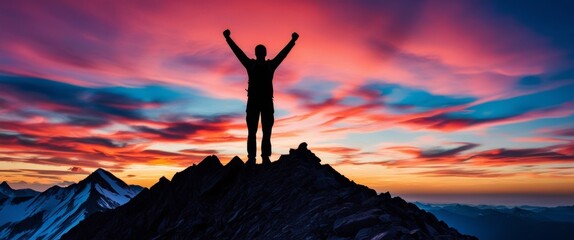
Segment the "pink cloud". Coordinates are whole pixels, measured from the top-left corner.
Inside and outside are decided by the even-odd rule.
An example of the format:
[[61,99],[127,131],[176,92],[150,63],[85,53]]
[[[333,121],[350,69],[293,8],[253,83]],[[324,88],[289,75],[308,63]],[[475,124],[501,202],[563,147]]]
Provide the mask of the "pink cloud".
[[[432,94],[453,95],[462,93],[478,98],[474,104],[524,94],[514,86],[520,76],[549,72],[560,60],[559,51],[549,46],[546,39],[517,22],[495,14],[473,2],[388,2],[370,1],[324,2],[296,0],[279,4],[250,0],[238,2],[217,1],[119,2],[114,3],[66,1],[50,4],[43,4],[19,1],[4,4],[0,11],[0,22],[5,23],[0,44],[0,72],[55,80],[79,86],[137,86],[155,84],[198,89],[208,96],[221,99],[245,100],[246,76],[244,70],[227,47],[221,32],[227,28],[232,29],[232,36],[251,58],[254,46],[262,42],[268,47],[269,57],[273,57],[289,40],[291,32],[297,31],[302,35],[296,46],[275,75],[275,100],[278,113],[273,138],[283,148],[302,138],[342,140],[351,133],[369,133],[397,127],[408,127],[411,132],[433,129],[448,132],[470,129],[485,129],[492,126],[532,120],[550,116],[563,117],[573,113],[564,107],[552,111],[534,112],[512,118],[477,124],[462,119],[444,120],[431,118],[442,113],[460,110],[467,106],[447,107],[412,113],[394,113],[378,96],[356,90],[372,81],[398,84],[424,90]],[[118,169],[134,163],[186,165],[201,160],[204,154],[227,154],[229,146],[242,150],[246,129],[242,116],[235,116],[220,122],[207,123],[192,117],[176,121],[139,119],[105,115],[107,121],[79,127],[55,121],[40,113],[31,112],[17,119],[0,119],[0,128],[38,139],[34,144],[22,144],[22,140],[13,136],[2,139],[0,159],[5,162],[22,162],[81,168],[96,168],[111,160]],[[373,163],[399,167],[460,163],[470,158],[480,167],[521,164],[513,151],[478,152],[473,155],[460,152],[446,156],[428,157],[420,147],[404,145],[384,150],[394,151],[410,157],[408,161],[377,161]],[[20,109],[33,109],[47,112],[84,113],[81,108],[43,100],[30,105],[30,96],[3,93],[0,97],[0,112],[4,117]],[[313,95],[287,91],[308,78],[337,83],[324,101],[314,102],[310,100]],[[538,157],[526,156],[530,163],[569,163],[573,151],[570,145],[538,150],[548,155]],[[355,161],[365,154],[362,150],[338,145],[326,145],[316,151],[335,152],[345,157],[340,164],[373,164]],[[194,147],[179,151],[151,151],[147,148],[153,143],[190,144]],[[110,104],[115,108],[126,110],[159,108],[157,103],[134,105],[119,103]],[[465,175],[474,171],[455,170],[428,172],[428,175]],[[360,103],[346,104],[346,97],[356,97]],[[478,169],[477,174],[493,174]],[[126,144],[115,148],[113,143]]]

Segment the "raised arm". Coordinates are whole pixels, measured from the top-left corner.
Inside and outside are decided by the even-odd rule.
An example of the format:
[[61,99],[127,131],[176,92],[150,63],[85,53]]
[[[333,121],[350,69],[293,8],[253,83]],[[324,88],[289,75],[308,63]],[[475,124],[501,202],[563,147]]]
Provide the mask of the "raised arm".
[[299,36],[295,31],[292,35],[292,39],[290,41],[279,53],[272,61],[274,62],[276,68],[277,67],[278,67],[282,61],[283,61],[294,46],[296,41],[299,37]]
[[228,44],[232,50],[233,52],[242,64],[242,65],[247,66],[249,59],[246,55],[232,39],[231,39],[230,35],[230,31],[231,30],[227,29],[223,32],[223,34]]

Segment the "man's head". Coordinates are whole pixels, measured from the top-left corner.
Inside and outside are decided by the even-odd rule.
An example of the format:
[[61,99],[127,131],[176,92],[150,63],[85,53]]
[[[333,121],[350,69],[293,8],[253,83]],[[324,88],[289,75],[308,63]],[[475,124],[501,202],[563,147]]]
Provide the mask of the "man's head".
[[256,46],[255,51],[256,58],[259,59],[264,60],[266,56],[266,47],[264,45],[260,44]]

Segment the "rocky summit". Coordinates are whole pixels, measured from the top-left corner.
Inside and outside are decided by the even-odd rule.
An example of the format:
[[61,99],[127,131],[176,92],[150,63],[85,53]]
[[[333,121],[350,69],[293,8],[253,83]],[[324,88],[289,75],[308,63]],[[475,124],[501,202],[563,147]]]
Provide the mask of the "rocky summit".
[[298,149],[292,149],[288,155],[282,155],[279,160],[267,165],[246,165],[237,156],[224,166],[215,155],[207,157],[202,162],[174,175],[172,182],[163,177],[149,189],[145,189],[128,203],[115,209],[93,214],[64,235],[61,239],[477,239],[460,233],[432,215],[398,197],[393,197],[388,193],[378,194],[373,190],[349,180],[328,165],[320,165],[320,159],[308,149],[303,142]]

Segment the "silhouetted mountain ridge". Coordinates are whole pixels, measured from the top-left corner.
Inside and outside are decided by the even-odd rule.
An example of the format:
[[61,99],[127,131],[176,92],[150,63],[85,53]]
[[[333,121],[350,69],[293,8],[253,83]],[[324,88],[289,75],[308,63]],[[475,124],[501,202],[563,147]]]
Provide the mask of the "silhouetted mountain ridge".
[[419,207],[434,214],[438,218],[446,222],[460,231],[467,234],[472,234],[483,240],[508,239],[536,240],[539,239],[571,239],[574,234],[574,206],[554,207],[538,207],[528,206],[514,207],[492,206],[483,205],[479,206],[473,206],[458,204],[436,204],[414,203]]
[[0,199],[7,197],[32,197],[40,193],[31,189],[12,189],[6,181],[3,181],[0,185]]
[[328,165],[321,165],[319,158],[306,148],[306,144],[301,144],[297,150],[292,149],[289,155],[282,155],[280,159],[268,165],[245,165],[237,156],[224,166],[215,155],[209,156],[200,163],[175,174],[171,182],[163,177],[149,189],[145,189],[128,203],[113,210],[93,214],[64,235],[62,239],[334,239],[476,239],[459,233],[431,215],[398,197],[392,198],[388,192],[377,196],[376,191],[350,181]]

